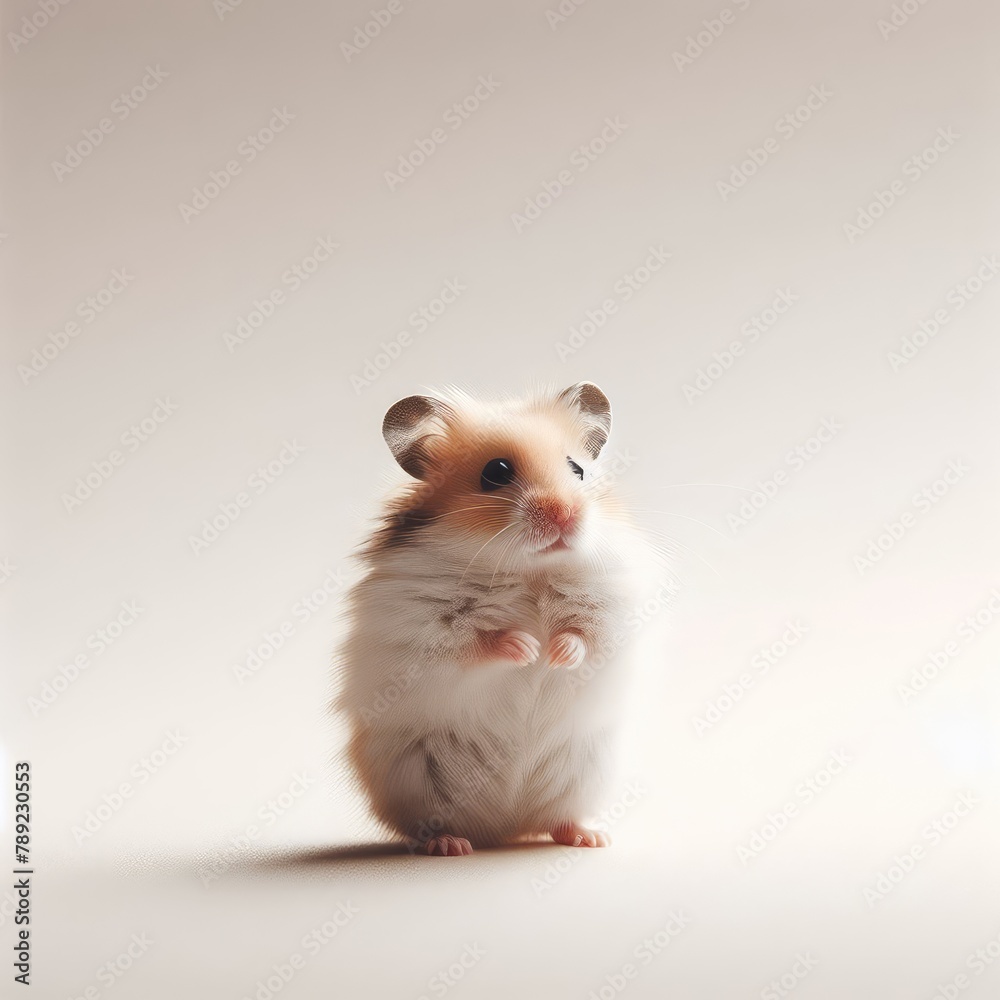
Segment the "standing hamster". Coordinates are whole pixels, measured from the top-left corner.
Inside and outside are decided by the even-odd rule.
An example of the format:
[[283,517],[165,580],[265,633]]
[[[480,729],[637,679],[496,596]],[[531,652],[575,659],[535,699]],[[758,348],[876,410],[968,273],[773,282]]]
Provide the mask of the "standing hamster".
[[602,805],[632,646],[623,623],[635,601],[649,549],[626,517],[598,460],[611,430],[611,404],[596,384],[580,382],[563,391],[484,403],[456,390],[437,396],[411,396],[394,403],[383,420],[383,436],[398,464],[415,480],[393,498],[361,554],[367,571],[348,596],[349,630],[341,652],[339,707],[349,719],[349,761],[377,820],[416,849],[436,855],[468,855],[474,848],[547,835],[569,846],[607,846],[606,836],[583,825]]

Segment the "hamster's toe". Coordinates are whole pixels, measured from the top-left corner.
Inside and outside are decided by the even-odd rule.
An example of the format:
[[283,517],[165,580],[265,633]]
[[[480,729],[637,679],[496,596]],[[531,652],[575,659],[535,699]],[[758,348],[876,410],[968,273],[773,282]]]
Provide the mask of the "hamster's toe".
[[583,661],[586,655],[586,647],[582,638],[574,632],[561,632],[554,637],[551,643],[548,655],[550,666],[554,668],[563,667],[567,669],[576,669]]
[[440,835],[426,842],[423,846],[424,853],[431,856],[464,856],[473,854],[473,849],[469,840],[451,835]]
[[549,831],[553,840],[559,844],[572,847],[609,847],[611,843],[610,837],[601,831],[592,830],[574,823],[564,823]]

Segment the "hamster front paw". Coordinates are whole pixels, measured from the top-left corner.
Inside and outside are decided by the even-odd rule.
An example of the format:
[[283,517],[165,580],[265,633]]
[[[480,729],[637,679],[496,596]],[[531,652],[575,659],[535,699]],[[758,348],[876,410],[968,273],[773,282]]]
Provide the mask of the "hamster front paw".
[[549,664],[553,668],[577,669],[583,661],[586,655],[586,645],[580,635],[574,632],[565,631],[556,634],[552,639],[548,653]]
[[484,659],[505,659],[520,667],[533,663],[539,658],[541,643],[529,633],[519,630],[502,630],[483,637]]

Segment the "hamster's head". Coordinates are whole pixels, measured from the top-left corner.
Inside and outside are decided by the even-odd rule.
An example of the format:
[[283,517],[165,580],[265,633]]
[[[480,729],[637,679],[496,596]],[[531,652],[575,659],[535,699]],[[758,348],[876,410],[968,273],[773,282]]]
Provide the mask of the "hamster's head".
[[381,541],[389,547],[418,539],[432,539],[440,548],[483,568],[529,568],[545,561],[591,557],[602,543],[602,526],[617,510],[607,482],[602,483],[598,459],[611,431],[611,409],[606,395],[592,382],[580,382],[561,392],[485,403],[455,391],[442,396],[410,396],[392,405],[383,421],[383,435],[398,464],[418,481],[399,500],[386,522]]

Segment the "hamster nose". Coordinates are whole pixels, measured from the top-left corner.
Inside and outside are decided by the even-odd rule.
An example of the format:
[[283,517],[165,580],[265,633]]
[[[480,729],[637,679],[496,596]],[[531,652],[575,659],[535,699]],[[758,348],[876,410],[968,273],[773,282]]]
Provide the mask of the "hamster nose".
[[555,498],[546,498],[539,501],[539,506],[547,521],[562,532],[569,531],[574,527],[578,511],[574,506]]

